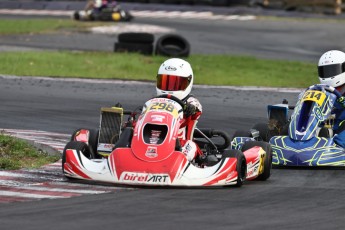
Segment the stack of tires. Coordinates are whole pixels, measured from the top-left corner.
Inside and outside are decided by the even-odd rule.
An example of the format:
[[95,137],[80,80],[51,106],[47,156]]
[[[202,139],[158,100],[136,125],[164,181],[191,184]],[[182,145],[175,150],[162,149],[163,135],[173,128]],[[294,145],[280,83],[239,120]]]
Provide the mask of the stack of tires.
[[154,48],[154,35],[149,33],[139,33],[132,32],[128,33],[123,33],[119,34],[118,38],[118,42],[115,43],[114,50],[116,52],[133,52],[142,54],[147,55],[152,55],[153,53],[156,55],[172,57],[188,57],[190,52],[190,45],[188,41],[183,37],[179,35],[175,34],[166,34],[159,37]]
[[153,49],[154,35],[149,33],[122,33],[118,35],[118,42],[115,43],[114,50],[116,52],[134,52],[146,55],[152,55],[153,51]]

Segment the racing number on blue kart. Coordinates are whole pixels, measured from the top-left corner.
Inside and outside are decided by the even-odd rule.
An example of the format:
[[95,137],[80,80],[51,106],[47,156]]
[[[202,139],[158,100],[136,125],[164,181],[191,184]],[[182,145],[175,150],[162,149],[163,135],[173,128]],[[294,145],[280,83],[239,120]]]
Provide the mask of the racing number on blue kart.
[[326,97],[325,93],[319,91],[309,90],[304,94],[303,99],[303,101],[309,100],[313,101],[317,103],[321,106],[324,101]]
[[157,103],[153,103],[153,104],[150,108],[150,110],[155,110],[153,109],[162,110],[167,110],[167,111],[172,113],[174,111],[174,107],[171,103],[167,103],[161,102],[161,103],[159,102],[155,102]]
[[318,100],[320,100],[321,96],[321,92],[313,91],[307,91],[304,96],[303,99],[314,98],[314,97]]

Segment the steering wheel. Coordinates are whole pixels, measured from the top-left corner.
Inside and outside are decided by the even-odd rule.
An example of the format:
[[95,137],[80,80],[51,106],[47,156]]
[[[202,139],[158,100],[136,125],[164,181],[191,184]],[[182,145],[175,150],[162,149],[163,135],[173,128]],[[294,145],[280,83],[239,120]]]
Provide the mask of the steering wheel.
[[308,88],[311,89],[316,89],[321,90],[323,89],[329,92],[334,94],[338,98],[342,97],[341,93],[338,90],[331,86],[323,84],[316,84],[318,85],[314,85]]
[[165,98],[173,100],[177,102],[183,109],[184,112],[185,110],[186,104],[181,100],[175,96],[168,94],[164,94],[160,95],[153,98]]

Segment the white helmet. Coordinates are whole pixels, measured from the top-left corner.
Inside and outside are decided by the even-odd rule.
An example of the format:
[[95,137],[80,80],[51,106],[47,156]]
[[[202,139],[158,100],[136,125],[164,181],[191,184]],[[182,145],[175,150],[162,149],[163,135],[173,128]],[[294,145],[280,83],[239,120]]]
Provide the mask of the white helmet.
[[190,93],[192,89],[193,83],[193,72],[191,67],[189,63],[184,60],[177,58],[171,58],[162,63],[158,71],[157,78],[157,83],[156,88],[158,96],[164,94],[170,94],[182,100],[187,97]]
[[333,87],[337,87],[341,86],[345,84],[345,53],[341,51],[336,50],[332,50],[325,53],[320,57],[318,65],[318,71],[319,77],[321,84],[326,84]]

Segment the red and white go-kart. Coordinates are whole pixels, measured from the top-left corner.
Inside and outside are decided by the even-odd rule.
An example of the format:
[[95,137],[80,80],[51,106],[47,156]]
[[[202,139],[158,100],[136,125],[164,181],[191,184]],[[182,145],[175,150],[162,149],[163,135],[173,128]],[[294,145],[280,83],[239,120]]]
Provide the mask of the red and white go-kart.
[[[190,162],[183,152],[178,137],[178,133],[183,119],[185,104],[180,100],[170,95],[163,95],[152,99],[146,103],[146,108],[136,120],[136,112],[127,112],[118,107],[101,108],[100,129],[80,129],[73,133],[63,152],[62,161],[62,170],[66,177],[125,185],[146,186],[183,186],[192,187],[227,186],[232,185],[241,186],[245,180],[265,180],[269,178],[271,170],[272,151],[268,143],[257,141],[248,141],[243,144],[241,150],[229,149],[231,141],[227,133],[218,130],[194,128],[190,135],[191,139],[199,146],[203,153]],[[125,114],[129,114],[128,121],[124,122],[122,120]]]

